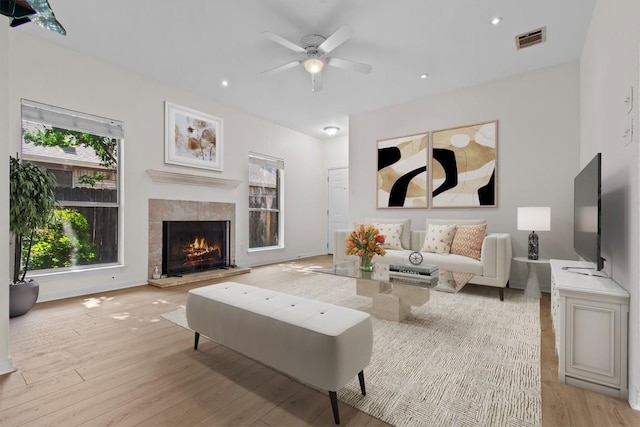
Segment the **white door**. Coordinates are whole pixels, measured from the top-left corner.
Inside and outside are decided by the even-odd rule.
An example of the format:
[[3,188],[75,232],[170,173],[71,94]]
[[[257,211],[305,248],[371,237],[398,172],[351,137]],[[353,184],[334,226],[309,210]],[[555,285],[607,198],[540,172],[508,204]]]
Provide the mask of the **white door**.
[[333,254],[333,230],[350,228],[349,219],[349,184],[348,168],[328,169],[328,208],[327,212],[328,216],[328,253]]

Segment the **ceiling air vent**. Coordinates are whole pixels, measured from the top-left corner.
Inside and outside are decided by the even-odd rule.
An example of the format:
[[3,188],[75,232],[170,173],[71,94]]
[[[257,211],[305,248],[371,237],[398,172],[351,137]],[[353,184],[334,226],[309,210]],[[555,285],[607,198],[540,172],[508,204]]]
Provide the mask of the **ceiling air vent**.
[[526,33],[524,33],[516,36],[515,38],[517,49],[520,49],[528,47],[544,42],[546,39],[546,26]]

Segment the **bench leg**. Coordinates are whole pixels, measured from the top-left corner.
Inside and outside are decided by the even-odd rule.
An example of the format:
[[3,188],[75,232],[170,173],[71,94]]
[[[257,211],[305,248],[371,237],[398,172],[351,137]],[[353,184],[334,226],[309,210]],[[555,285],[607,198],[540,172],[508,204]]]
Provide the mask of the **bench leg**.
[[329,395],[333,412],[335,424],[337,425],[340,424],[339,417],[338,406],[337,395],[335,391],[329,391]]
[[364,375],[363,371],[360,371],[358,374],[359,381],[361,390],[363,396],[366,396],[366,392],[365,385]]
[[200,334],[201,333],[195,332],[194,345],[194,350],[197,350],[198,348],[198,346]]

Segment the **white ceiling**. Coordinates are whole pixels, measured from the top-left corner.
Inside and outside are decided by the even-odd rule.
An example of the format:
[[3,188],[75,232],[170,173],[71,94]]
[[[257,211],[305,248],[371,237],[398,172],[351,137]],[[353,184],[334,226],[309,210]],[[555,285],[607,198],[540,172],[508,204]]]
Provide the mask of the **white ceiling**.
[[[596,0],[240,0],[48,0],[57,17],[68,33],[64,37],[33,24],[23,25],[10,31],[23,31],[209,98],[218,103],[234,107],[270,121],[318,138],[327,138],[321,128],[333,124],[343,129],[339,135],[347,133],[349,115],[361,113],[443,92],[578,59]],[[344,24],[353,31],[353,37],[334,50],[330,55],[373,65],[373,71],[367,75],[332,67],[323,69],[324,90],[312,93],[310,76],[301,66],[270,75],[260,74],[265,70],[299,59],[300,55],[263,37],[262,32],[271,31],[296,43],[307,34],[330,35]],[[547,42],[518,51],[515,46],[515,35],[547,26]],[[504,20],[496,28],[488,22],[496,15]],[[421,73],[429,73],[428,79],[419,79]],[[221,85],[223,78],[229,81],[228,88]]]

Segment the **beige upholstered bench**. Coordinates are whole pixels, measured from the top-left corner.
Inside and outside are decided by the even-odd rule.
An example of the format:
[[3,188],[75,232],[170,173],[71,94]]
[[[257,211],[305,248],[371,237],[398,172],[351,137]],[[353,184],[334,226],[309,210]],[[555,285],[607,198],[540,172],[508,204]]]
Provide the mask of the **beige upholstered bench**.
[[187,297],[186,315],[189,328],[195,331],[194,349],[197,349],[200,334],[227,347],[311,385],[328,391],[336,424],[340,424],[339,419],[336,391],[358,374],[362,394],[366,395],[363,370],[370,362],[373,342],[372,323],[369,314],[360,311],[233,282],[225,282],[190,290]]

